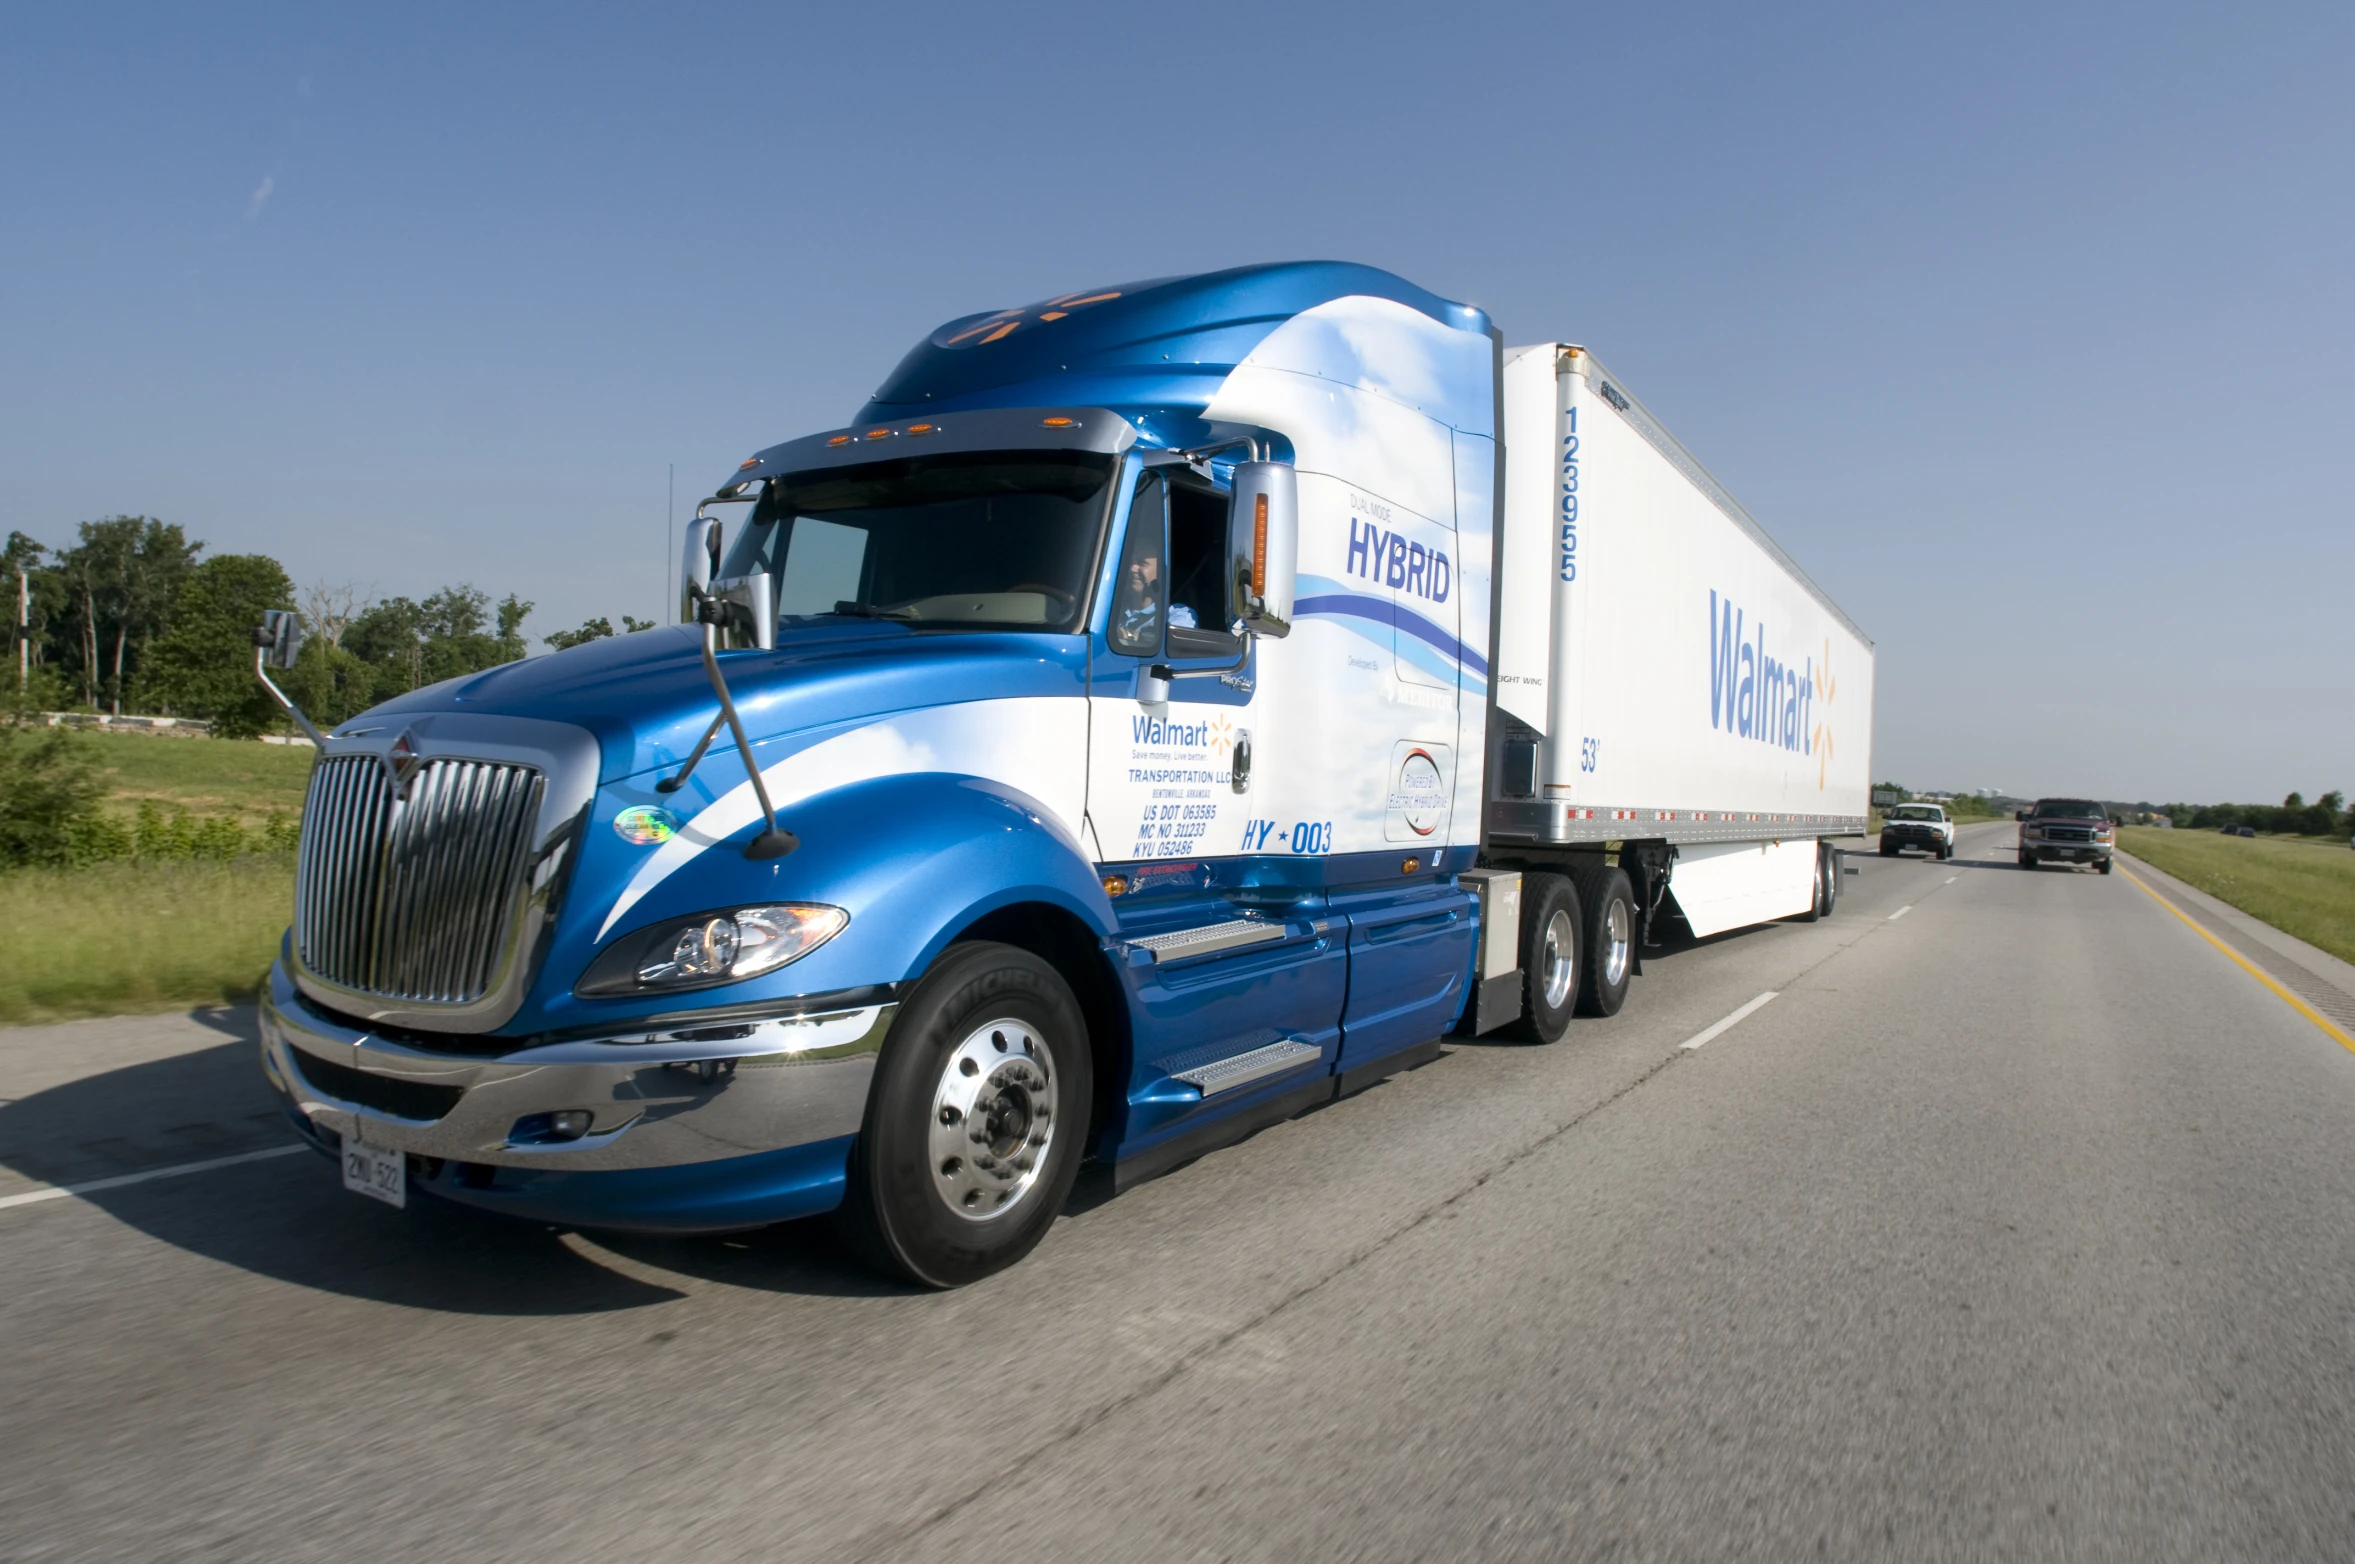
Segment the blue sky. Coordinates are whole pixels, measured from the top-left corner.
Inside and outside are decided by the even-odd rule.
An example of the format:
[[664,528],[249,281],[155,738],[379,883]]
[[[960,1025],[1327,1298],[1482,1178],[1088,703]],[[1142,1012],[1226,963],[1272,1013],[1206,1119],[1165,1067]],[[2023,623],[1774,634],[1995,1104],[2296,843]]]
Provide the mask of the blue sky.
[[536,600],[535,631],[661,606],[666,467],[677,464],[682,510],[754,447],[847,418],[908,346],[943,319],[1094,284],[1285,257],[1361,259],[1491,310],[1511,340],[1581,339],[1615,368],[1879,641],[1876,771],[1918,785],[2209,799],[2355,787],[2355,668],[2345,650],[2355,551],[2349,363],[2355,363],[2355,12],[2343,7],[1001,7],[880,7],[54,7],[16,12],[0,65],[0,524],[62,543],[80,520],[131,511],[182,523],[217,550],[274,553],[298,576],[416,594],[457,579]]

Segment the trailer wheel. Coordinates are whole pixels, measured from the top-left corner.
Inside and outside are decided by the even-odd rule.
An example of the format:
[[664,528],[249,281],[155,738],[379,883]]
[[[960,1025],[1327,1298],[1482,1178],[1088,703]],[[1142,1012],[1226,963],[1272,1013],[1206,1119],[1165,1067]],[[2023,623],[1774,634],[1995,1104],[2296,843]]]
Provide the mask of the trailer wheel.
[[1558,1041],[1569,1025],[1578,996],[1578,979],[1585,963],[1581,906],[1576,888],[1568,878],[1558,874],[1534,873],[1525,876],[1519,964],[1524,978],[1523,1016],[1514,1029],[1517,1035],[1542,1044]]
[[1630,878],[1619,868],[1596,866],[1572,870],[1587,934],[1576,1008],[1581,1015],[1608,1016],[1616,1014],[1624,1002],[1632,972],[1637,925]]
[[919,981],[897,1016],[877,1065],[862,1130],[852,1154],[841,1224],[848,1240],[874,1265],[923,1285],[946,1288],[970,1283],[1017,1262],[1037,1244],[1066,1200],[1081,1161],[1093,1086],[1086,1022],[1068,986],[1050,965],[1029,952],[1000,943],[974,942],[952,945]]
[[1797,915],[1796,921],[1814,922],[1830,914],[1837,889],[1837,866],[1829,849],[1819,844],[1811,904],[1807,910]]

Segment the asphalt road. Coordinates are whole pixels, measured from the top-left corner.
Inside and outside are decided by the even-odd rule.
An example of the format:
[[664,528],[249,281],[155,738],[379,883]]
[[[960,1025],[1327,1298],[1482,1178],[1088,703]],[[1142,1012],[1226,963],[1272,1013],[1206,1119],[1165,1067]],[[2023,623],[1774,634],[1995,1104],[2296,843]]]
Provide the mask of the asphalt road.
[[[2124,878],[2016,870],[2009,825],[1972,828],[1955,863],[1861,858],[1837,917],[1732,935],[1652,963],[1621,1018],[1580,1024],[1554,1048],[1475,1045],[1115,1199],[1079,1202],[1028,1263],[963,1293],[916,1294],[872,1281],[814,1224],[721,1241],[598,1240],[346,1196],[331,1164],[300,1154],[0,1209],[0,1556],[10,1560],[1543,1558],[2281,1559],[2355,1556],[2355,1058]],[[240,1017],[0,1034],[0,1203],[11,1193],[275,1144]],[[1768,990],[1780,996],[1695,1050],[1678,1045]]]

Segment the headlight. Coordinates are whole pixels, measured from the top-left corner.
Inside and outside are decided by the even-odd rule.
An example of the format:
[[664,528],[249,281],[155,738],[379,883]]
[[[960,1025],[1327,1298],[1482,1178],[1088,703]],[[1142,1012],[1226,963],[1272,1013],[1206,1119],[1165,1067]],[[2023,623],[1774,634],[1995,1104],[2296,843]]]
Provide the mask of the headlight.
[[850,917],[843,909],[826,905],[784,904],[741,907],[663,923],[619,937],[597,956],[573,990],[581,997],[611,997],[638,993],[695,989],[740,981],[774,971],[817,948],[846,927]]

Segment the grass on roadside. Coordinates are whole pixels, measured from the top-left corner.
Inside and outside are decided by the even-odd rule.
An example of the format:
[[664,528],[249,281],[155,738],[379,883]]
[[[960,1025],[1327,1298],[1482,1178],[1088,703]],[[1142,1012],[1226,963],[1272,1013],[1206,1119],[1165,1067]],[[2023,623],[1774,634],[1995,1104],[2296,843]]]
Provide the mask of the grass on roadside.
[[[17,1024],[252,1000],[292,916],[293,855],[272,853],[223,862],[112,862],[70,871],[20,870],[0,875],[0,1024]],[[200,742],[141,738],[131,742],[175,748]]]
[[296,815],[303,803],[314,754],[310,748],[208,738],[183,738],[121,733],[75,734],[77,745],[98,770],[113,806],[127,810],[144,801],[201,815],[231,815],[256,826],[273,811]]
[[2161,870],[2273,926],[2345,960],[2355,963],[2355,850],[2336,840],[2285,837],[2240,839],[2214,832],[2123,826],[2119,845]]

